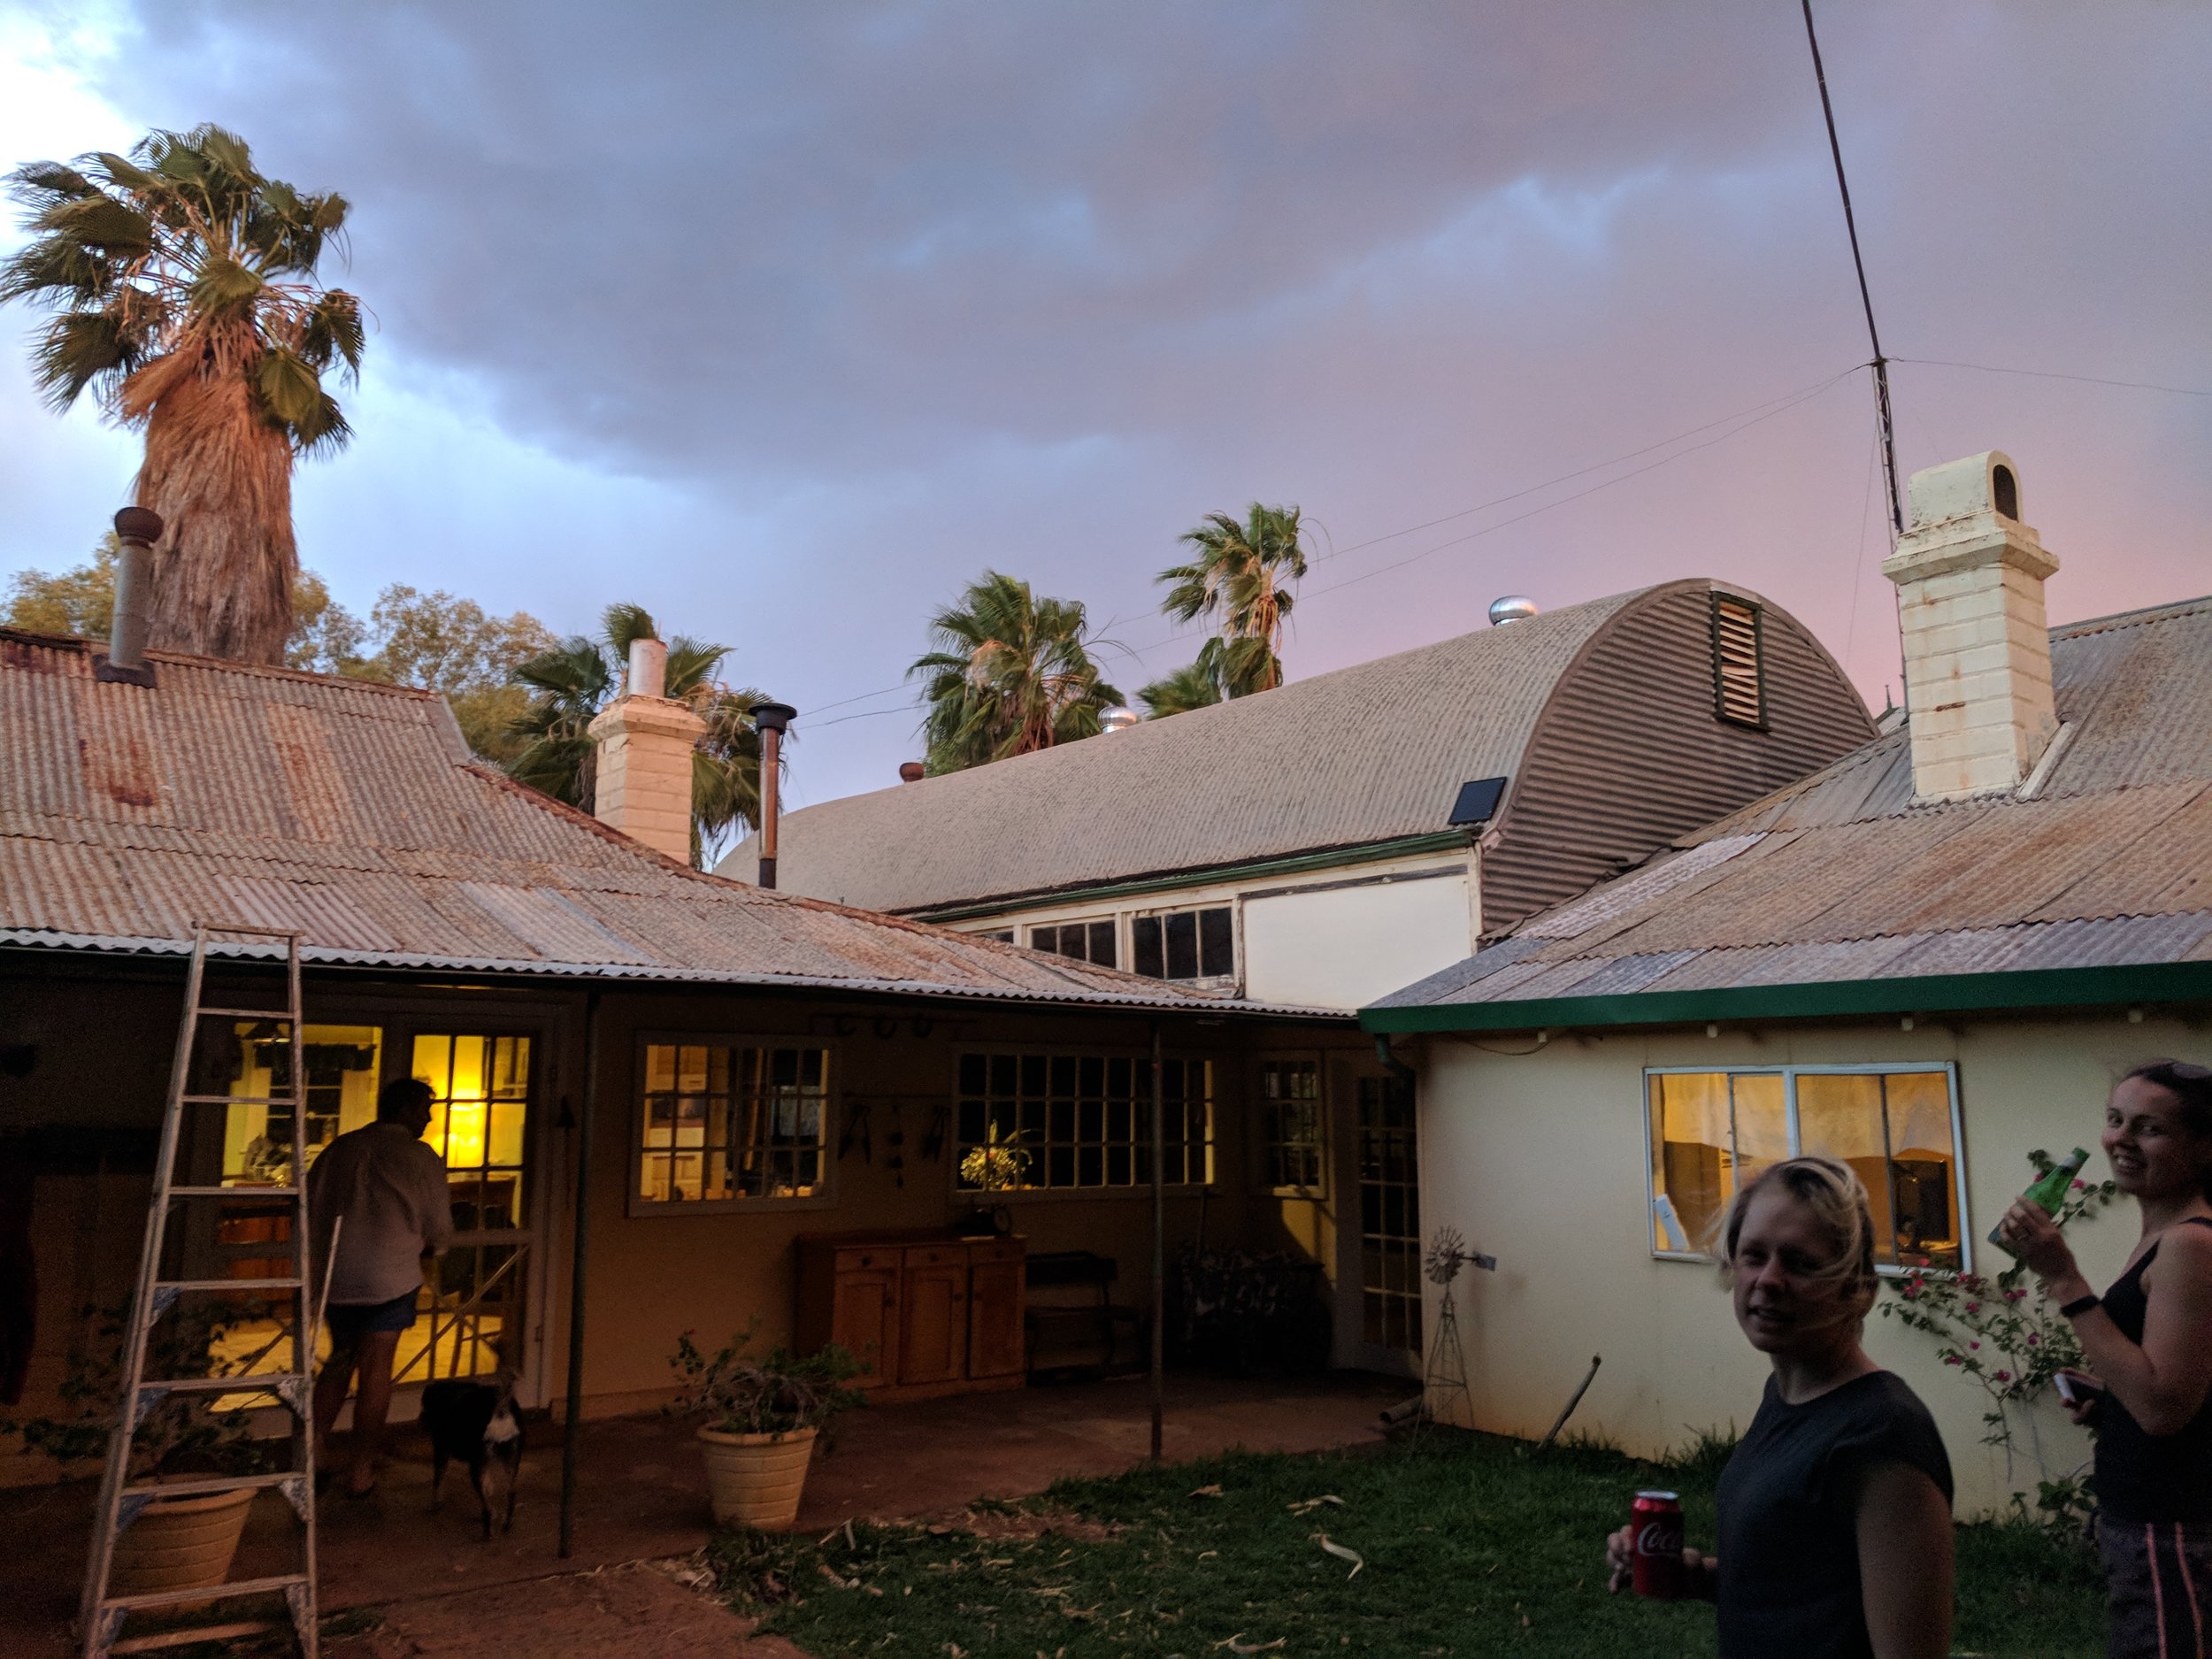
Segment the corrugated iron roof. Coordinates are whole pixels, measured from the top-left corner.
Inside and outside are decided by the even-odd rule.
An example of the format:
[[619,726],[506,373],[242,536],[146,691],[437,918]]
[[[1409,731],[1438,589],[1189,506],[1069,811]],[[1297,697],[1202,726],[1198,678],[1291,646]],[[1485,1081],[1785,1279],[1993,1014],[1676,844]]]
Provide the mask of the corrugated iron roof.
[[96,681],[87,642],[0,630],[0,944],[165,956],[187,949],[198,923],[297,929],[308,961],[393,968],[772,985],[1134,1009],[1310,1012],[1200,996],[1153,980],[702,873],[656,853],[472,760],[435,693],[158,652],[157,689]]
[[1943,803],[1918,803],[1911,797],[1909,733],[1901,726],[1811,776],[1704,827],[1643,867],[1529,920],[1469,960],[1381,1001],[1376,1009],[1537,1003],[1560,998],[1668,996],[1677,993],[2212,961],[2212,599],[2200,599],[2052,630],[2054,684],[2067,742],[2033,799],[2014,794]]

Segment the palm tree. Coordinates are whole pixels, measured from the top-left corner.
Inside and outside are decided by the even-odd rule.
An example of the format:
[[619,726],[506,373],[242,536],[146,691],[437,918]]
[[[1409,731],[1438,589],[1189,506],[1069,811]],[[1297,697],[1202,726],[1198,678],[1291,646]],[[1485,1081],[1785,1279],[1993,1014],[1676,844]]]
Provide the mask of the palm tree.
[[[536,693],[530,706],[511,728],[521,747],[506,769],[514,779],[588,811],[594,810],[596,749],[587,731],[592,720],[617,693],[633,641],[661,636],[653,618],[640,606],[620,603],[607,608],[599,638],[573,635],[517,666],[516,676]],[[763,694],[724,685],[713,677],[730,649],[680,635],[668,643],[666,695],[688,705],[706,722],[707,732],[694,744],[692,863],[700,868],[736,827],[757,828],[759,816],[760,744],[749,711]]]
[[994,570],[966,588],[956,603],[940,611],[930,619],[932,650],[913,663],[909,676],[925,678],[926,764],[931,774],[954,771],[1098,734],[1101,714],[1123,700],[1089,657],[1090,638],[1085,608],[1080,602],[1035,598],[1029,585]]
[[365,338],[356,296],[312,280],[325,246],[342,233],[349,205],[338,194],[304,194],[256,170],[245,141],[211,124],[184,134],[154,131],[126,157],[106,152],[22,165],[7,177],[35,238],[0,268],[0,302],[23,298],[55,312],[32,348],[34,376],[53,408],[64,411],[90,389],[111,420],[146,434],[135,498],[165,521],[154,570],[151,644],[264,664],[283,661],[297,566],[288,493],[294,457],[341,448],[350,431],[321,380],[336,365],[349,381],[357,376]]
[[1157,580],[1172,585],[1161,609],[1178,623],[1219,616],[1222,631],[1202,646],[1197,664],[1213,674],[1224,695],[1235,697],[1273,688],[1283,682],[1282,665],[1278,653],[1283,625],[1293,609],[1294,596],[1284,586],[1305,576],[1308,560],[1302,543],[1300,509],[1266,506],[1254,502],[1242,525],[1225,513],[1210,513],[1202,524],[1179,539],[1196,550],[1191,563],[1164,570]]
[[1222,702],[1221,687],[1214,672],[1203,661],[1193,663],[1141,687],[1137,695],[1147,706],[1148,718],[1159,718]]

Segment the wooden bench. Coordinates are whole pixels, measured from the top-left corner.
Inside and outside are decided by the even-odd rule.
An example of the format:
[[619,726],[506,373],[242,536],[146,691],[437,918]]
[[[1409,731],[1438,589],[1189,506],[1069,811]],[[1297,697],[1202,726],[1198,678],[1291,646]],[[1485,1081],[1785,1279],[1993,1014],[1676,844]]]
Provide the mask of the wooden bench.
[[[1139,1310],[1112,1302],[1110,1288],[1118,1275],[1118,1264],[1115,1258],[1084,1250],[1031,1254],[1026,1262],[1026,1284],[1030,1292],[1025,1311],[1029,1379],[1033,1383],[1096,1379],[1117,1372],[1142,1370],[1148,1359],[1149,1317]],[[1041,1333],[1078,1326],[1077,1335],[1096,1344],[1096,1362],[1039,1365]],[[1118,1365],[1120,1333],[1125,1330],[1131,1336],[1131,1359]],[[1066,1300],[1038,1300],[1034,1293],[1040,1290],[1068,1292]]]

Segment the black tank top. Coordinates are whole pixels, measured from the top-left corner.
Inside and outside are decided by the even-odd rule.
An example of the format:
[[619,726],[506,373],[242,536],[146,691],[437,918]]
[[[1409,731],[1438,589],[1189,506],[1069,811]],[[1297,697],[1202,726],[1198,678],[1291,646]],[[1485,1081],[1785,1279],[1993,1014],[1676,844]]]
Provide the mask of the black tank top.
[[[2154,1436],[2147,1434],[2109,1390],[2102,1398],[2095,1450],[2094,1483],[2100,1509],[2116,1521],[2131,1524],[2212,1521],[2212,1398],[2208,1398],[2188,1424],[2174,1435]],[[2133,1343],[2141,1344],[2148,1304],[2141,1278],[2159,1249],[2156,1241],[2104,1294],[2101,1304],[2116,1327]],[[2212,1226],[2212,1217],[2191,1217],[2185,1223]]]

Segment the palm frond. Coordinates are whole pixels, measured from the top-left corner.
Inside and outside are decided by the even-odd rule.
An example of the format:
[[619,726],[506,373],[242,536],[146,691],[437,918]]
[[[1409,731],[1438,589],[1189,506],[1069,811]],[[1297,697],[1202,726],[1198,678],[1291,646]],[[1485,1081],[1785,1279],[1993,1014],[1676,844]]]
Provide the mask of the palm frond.
[[626,661],[631,646],[638,639],[660,639],[659,629],[649,613],[641,606],[629,603],[617,603],[609,606],[602,615],[603,639],[618,659]]

